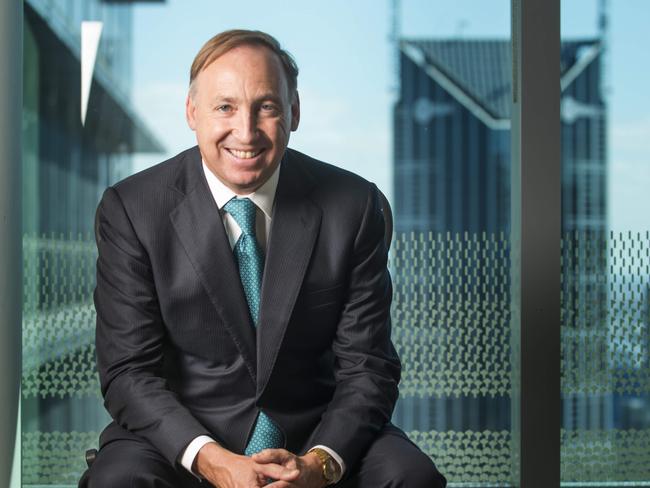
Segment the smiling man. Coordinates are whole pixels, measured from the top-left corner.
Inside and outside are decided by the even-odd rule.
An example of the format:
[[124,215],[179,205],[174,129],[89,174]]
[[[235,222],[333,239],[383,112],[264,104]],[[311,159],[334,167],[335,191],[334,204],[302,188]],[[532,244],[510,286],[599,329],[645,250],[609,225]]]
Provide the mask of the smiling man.
[[102,433],[98,455],[79,486],[100,487],[320,487],[332,484],[343,487],[442,487],[446,483],[431,461],[389,421],[399,392],[400,363],[390,339],[391,288],[380,194],[374,185],[355,175],[287,148],[290,133],[298,128],[300,113],[295,62],[273,37],[258,31],[232,30],[217,35],[204,45],[193,62],[185,114],[199,146],[108,188],[97,210],[97,363],[106,407],[114,420]]

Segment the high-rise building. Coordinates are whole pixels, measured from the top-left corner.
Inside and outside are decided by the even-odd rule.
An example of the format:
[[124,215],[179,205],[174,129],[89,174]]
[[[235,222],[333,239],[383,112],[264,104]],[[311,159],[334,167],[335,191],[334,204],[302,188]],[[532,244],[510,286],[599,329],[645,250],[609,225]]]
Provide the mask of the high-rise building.
[[[394,206],[396,231],[449,231],[454,232],[507,231],[510,221],[510,132],[512,71],[511,44],[508,40],[403,40],[400,44],[400,96],[394,113],[394,193],[397,197]],[[603,231],[606,227],[606,110],[600,87],[601,71],[600,63],[601,45],[597,39],[563,42],[561,57],[562,107],[563,231]]]
[[[25,4],[24,47],[24,232],[38,234],[77,234],[91,231],[95,207],[104,188],[131,173],[131,155],[136,152],[161,152],[163,147],[134,110],[131,102],[132,74],[132,2],[89,0],[74,2],[27,0]],[[94,51],[92,44],[82,30],[83,23],[89,21],[99,22],[103,26],[96,49],[95,64],[86,63],[92,78],[86,98],[82,89],[82,50]],[[82,103],[88,106],[82,121]]]
[[[445,368],[465,379],[462,388],[434,392],[429,399],[421,396],[415,401],[402,401],[396,413],[397,422],[417,429],[424,404],[436,421],[424,427],[445,430],[509,429],[509,396],[502,390],[482,387],[484,375],[506,378],[510,369],[508,349],[509,326],[509,233],[510,229],[512,65],[511,44],[508,40],[474,39],[427,40],[400,40],[400,91],[394,114],[394,219],[398,242],[403,235],[420,236],[409,253],[422,253],[419,282],[413,280],[414,269],[394,270],[396,298],[395,330],[418,327],[418,334],[436,335],[429,347],[436,350],[464,335],[456,353],[427,358],[433,361],[431,385],[440,385]],[[607,168],[606,133],[607,111],[601,85],[603,44],[596,38],[562,42],[561,57],[562,226],[563,234],[563,354],[565,371],[573,371],[580,357],[607,335],[607,285],[606,274],[607,260],[603,258],[607,221]],[[564,396],[564,427],[571,428],[578,423],[597,429],[612,426],[612,402],[596,395],[574,395],[569,387]],[[419,319],[429,324],[401,323],[402,310],[415,307],[420,310]],[[572,254],[576,242],[599,242],[595,251]],[[496,243],[499,258],[486,262],[491,243]],[[495,341],[500,336],[502,355],[484,344]],[[455,356],[469,355],[459,362]],[[590,328],[581,327],[588,319]],[[608,348],[602,343],[603,357]]]

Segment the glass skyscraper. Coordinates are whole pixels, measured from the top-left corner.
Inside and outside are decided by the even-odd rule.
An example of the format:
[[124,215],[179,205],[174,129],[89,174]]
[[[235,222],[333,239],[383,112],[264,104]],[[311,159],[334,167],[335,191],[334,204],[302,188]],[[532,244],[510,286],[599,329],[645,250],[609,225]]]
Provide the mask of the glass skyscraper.
[[[403,40],[400,44],[400,97],[394,112],[394,192],[397,196],[394,207],[397,231],[478,232],[508,231],[509,226],[510,173],[511,45],[509,40],[469,40]],[[563,42],[561,58],[562,80],[562,135],[564,184],[563,189],[563,230],[601,232],[606,228],[606,108],[601,93],[600,43],[597,39]]]

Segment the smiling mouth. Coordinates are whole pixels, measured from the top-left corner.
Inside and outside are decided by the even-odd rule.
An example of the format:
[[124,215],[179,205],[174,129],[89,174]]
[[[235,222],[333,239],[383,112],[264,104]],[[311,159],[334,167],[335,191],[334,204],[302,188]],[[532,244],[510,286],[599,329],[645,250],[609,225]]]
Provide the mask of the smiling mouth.
[[260,149],[253,151],[245,151],[228,148],[226,149],[229,153],[239,159],[252,159],[256,157],[264,151],[264,149]]

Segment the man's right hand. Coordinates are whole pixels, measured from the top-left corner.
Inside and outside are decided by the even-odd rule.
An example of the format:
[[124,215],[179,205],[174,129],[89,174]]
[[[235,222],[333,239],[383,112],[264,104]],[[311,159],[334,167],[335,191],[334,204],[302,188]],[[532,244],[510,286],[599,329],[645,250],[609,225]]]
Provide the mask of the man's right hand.
[[218,488],[241,488],[262,487],[266,485],[269,479],[275,480],[294,481],[300,474],[297,469],[290,469],[278,464],[258,464],[249,457],[235,454],[213,442],[204,445],[199,451],[195,459],[194,471]]

